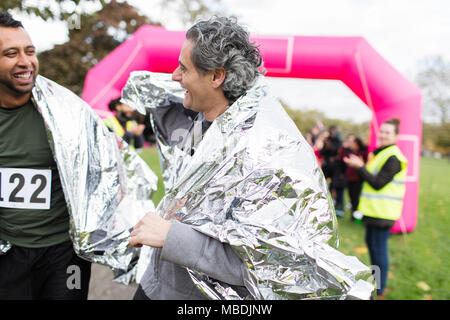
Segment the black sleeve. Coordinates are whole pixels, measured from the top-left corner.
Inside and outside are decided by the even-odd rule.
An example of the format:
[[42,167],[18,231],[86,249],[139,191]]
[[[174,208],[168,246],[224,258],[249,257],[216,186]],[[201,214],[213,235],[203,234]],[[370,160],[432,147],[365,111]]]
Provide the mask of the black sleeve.
[[396,156],[391,156],[386,162],[381,169],[376,175],[369,173],[365,167],[360,168],[358,171],[359,176],[365,181],[369,183],[376,191],[384,187],[388,183],[393,180],[393,178],[401,169],[401,165],[399,161]]
[[183,139],[187,130],[188,132],[194,123],[195,115],[199,113],[185,109],[181,101],[179,102],[172,100],[167,100],[158,107],[149,109],[153,119],[153,130],[156,136],[165,144],[171,146],[179,144]]
[[128,131],[125,131],[123,137],[122,135],[122,140],[124,140],[128,145],[133,138],[134,136],[134,134]]
[[143,135],[139,135],[134,137],[134,147],[137,149],[142,148],[144,144],[144,137]]

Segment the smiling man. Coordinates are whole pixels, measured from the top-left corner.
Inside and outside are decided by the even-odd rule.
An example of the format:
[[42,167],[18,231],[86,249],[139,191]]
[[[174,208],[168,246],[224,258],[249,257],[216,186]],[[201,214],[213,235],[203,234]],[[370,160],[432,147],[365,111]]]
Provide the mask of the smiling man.
[[9,106],[13,107],[22,105],[30,99],[31,91],[34,86],[35,80],[38,73],[39,66],[36,54],[36,50],[29,37],[19,21],[9,20],[7,17],[2,17],[2,21],[0,25],[1,31],[0,46],[1,44],[0,85],[0,93],[1,91],[0,101],[3,106]]
[[[158,143],[165,189],[165,195],[158,205],[156,213],[150,212],[136,224],[131,234],[130,244],[137,247],[148,246],[152,256],[135,295],[135,299],[315,299],[368,298],[374,286],[360,278],[368,279],[371,270],[354,259],[349,259],[333,248],[337,243],[336,219],[324,176],[319,167],[314,153],[278,100],[271,93],[261,74],[262,57],[256,44],[250,42],[249,33],[233,19],[222,17],[212,17],[208,20],[196,22],[188,31],[178,59],[179,65],[170,78],[166,75],[142,71],[132,72],[122,92],[122,99],[141,112],[149,109]],[[186,114],[186,110],[198,113],[191,118]],[[185,136],[179,143],[180,132],[184,132]]]
[[[0,299],[87,299],[92,261],[113,267],[124,280],[118,280],[127,284],[130,280],[127,272],[134,273],[139,250],[124,250],[120,249],[129,242],[121,237],[150,209],[155,207],[151,200],[152,189],[156,189],[156,177],[143,160],[113,133],[109,132],[106,126],[90,106],[72,92],[38,74],[39,64],[32,41],[20,22],[15,20],[7,12],[0,12]],[[133,217],[122,203],[135,202],[139,200]],[[119,176],[132,165],[133,172],[125,177]],[[141,188],[134,179],[146,181]],[[135,186],[124,189],[124,184]]]
[[[172,80],[180,83],[181,87],[185,89],[184,99],[182,103],[184,108],[197,113],[196,120],[202,123],[203,134],[215,119],[225,112],[236,99],[243,95],[255,82],[260,73],[259,68],[262,64],[262,58],[256,46],[249,41],[249,34],[233,20],[223,17],[214,17],[207,21],[200,21],[188,30],[179,57],[179,65],[172,75]],[[137,246],[147,245],[158,248],[152,256],[151,265],[147,268],[134,299],[202,299],[206,297],[196,288],[184,266],[196,264],[196,270],[202,270],[212,277],[230,285],[243,296],[247,296],[249,292],[245,289],[242,269],[244,264],[230,246],[194,230],[191,226],[172,220],[166,220],[153,213],[148,213],[135,227],[131,235],[130,244]],[[193,152],[195,145],[187,147]],[[181,242],[188,246],[180,247]],[[193,141],[194,145],[200,141]]]
[[194,43],[193,39],[188,38],[183,45],[180,55],[179,62],[179,67],[173,72],[172,79],[179,82],[182,88],[186,89],[185,98],[183,102],[183,106],[188,109],[201,113],[207,121],[211,122],[228,108],[230,101],[225,95],[222,85],[225,79],[226,71],[224,67],[216,68],[212,70],[205,69],[201,66],[197,67],[193,61],[193,55]]
[[[8,13],[0,13],[0,179],[0,239],[8,241],[12,244],[12,248],[0,256],[0,299],[86,299],[90,274],[90,263],[78,257],[73,250],[69,235],[69,216],[56,163],[49,145],[46,129],[42,117],[31,100],[32,93],[38,73],[39,65],[34,45],[20,22],[15,20]],[[72,291],[67,284],[69,266],[76,266],[81,287]]]

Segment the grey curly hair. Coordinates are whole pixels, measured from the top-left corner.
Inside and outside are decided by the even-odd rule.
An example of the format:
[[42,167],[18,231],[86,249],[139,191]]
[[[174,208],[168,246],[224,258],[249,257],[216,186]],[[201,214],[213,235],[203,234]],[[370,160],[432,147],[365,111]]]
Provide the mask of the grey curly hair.
[[225,97],[232,103],[253,86],[259,74],[264,72],[259,70],[262,65],[262,56],[257,46],[249,41],[249,33],[240,26],[235,20],[230,18],[213,16],[208,20],[199,21],[190,28],[186,34],[186,39],[193,41],[194,45],[191,58],[194,64],[199,71],[205,73],[223,67],[226,71],[225,79],[222,85]]

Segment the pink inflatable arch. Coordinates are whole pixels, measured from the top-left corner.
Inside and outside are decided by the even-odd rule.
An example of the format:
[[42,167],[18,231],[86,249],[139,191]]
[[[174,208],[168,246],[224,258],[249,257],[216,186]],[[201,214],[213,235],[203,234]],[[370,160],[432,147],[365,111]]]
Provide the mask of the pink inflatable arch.
[[[382,122],[394,116],[401,119],[400,133],[398,145],[409,161],[404,204],[402,216],[392,228],[392,232],[409,232],[415,229],[417,221],[417,206],[422,127],[421,116],[421,93],[419,89],[398,72],[370,46],[364,38],[357,37],[268,36],[260,35],[253,35],[251,40],[259,42],[268,76],[280,77],[342,80],[369,108],[373,114],[370,129],[369,149],[373,150],[376,145],[378,128]],[[169,31],[161,27],[143,26],[129,39],[123,43],[89,71],[85,81],[83,97],[98,113],[102,117],[109,115],[107,105],[110,100],[119,96],[128,78],[130,72],[136,70],[171,73],[178,65],[179,52],[185,39],[185,31]]]

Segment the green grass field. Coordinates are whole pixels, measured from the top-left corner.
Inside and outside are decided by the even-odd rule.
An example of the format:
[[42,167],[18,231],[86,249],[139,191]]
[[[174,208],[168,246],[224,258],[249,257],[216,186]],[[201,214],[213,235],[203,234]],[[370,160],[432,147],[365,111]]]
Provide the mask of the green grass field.
[[[450,203],[450,187],[448,181],[450,174],[450,164],[448,160],[425,158],[421,158],[418,222],[416,229],[412,232],[404,235],[400,234],[393,235],[389,241],[389,248],[390,268],[386,291],[386,299],[413,299],[417,300],[428,299],[450,299],[450,282],[447,273],[449,269],[450,257],[450,238],[447,234],[450,230],[450,222],[447,214]],[[339,219],[339,237],[340,241],[339,250],[345,254],[357,256],[364,264],[371,265],[364,239],[364,227],[350,221],[350,213],[346,212],[345,216]],[[158,189],[153,198],[156,206],[164,194],[157,152],[153,147],[143,150],[141,156],[159,176]]]

